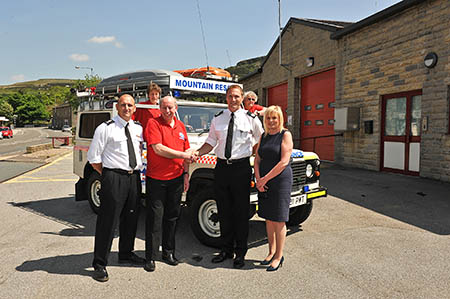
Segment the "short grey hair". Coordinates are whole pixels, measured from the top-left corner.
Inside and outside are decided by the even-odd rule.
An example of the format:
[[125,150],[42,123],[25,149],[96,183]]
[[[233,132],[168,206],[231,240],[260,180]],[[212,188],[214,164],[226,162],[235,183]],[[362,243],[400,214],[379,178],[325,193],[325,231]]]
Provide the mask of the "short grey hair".
[[244,93],[244,98],[245,100],[248,96],[252,96],[255,97],[256,101],[255,99],[255,103],[258,99],[258,97],[255,92],[252,91],[248,91]]

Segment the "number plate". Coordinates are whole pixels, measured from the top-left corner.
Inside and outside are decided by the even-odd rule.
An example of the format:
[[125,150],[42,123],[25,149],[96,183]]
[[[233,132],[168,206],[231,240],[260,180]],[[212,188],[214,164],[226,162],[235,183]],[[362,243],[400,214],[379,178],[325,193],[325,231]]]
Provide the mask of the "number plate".
[[307,198],[306,194],[301,194],[303,195],[294,196],[296,197],[291,197],[290,206],[291,207],[295,207],[301,205],[306,204],[307,200]]

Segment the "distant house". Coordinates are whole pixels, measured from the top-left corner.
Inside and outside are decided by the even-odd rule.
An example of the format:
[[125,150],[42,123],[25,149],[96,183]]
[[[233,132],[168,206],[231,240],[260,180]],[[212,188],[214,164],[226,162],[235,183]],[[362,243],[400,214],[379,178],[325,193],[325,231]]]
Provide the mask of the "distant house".
[[54,108],[53,109],[52,128],[55,129],[60,129],[65,125],[73,126],[75,119],[71,105],[69,103],[65,103],[58,106]]

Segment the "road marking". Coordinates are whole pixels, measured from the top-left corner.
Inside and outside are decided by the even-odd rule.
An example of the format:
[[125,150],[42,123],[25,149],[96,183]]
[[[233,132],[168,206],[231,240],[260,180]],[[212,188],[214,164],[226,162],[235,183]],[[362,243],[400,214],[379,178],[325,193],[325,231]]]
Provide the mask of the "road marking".
[[54,179],[50,178],[43,180],[31,180],[27,181],[22,179],[30,179],[30,175],[35,173],[55,164],[63,159],[67,158],[68,156],[73,154],[70,152],[49,163],[41,167],[39,167],[23,175],[14,178],[5,182],[2,183],[5,184],[15,183],[32,182],[49,182],[61,180],[62,181],[76,181],[76,179]]

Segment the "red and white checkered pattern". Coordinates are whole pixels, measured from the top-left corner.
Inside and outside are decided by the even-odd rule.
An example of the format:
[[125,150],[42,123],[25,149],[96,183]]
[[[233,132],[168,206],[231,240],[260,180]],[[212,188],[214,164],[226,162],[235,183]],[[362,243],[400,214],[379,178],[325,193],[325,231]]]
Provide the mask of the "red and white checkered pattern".
[[217,157],[215,156],[207,155],[203,155],[205,156],[201,156],[196,162],[200,164],[206,164],[215,165],[217,161]]

